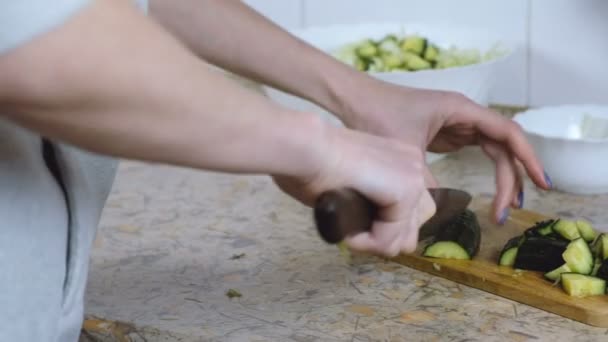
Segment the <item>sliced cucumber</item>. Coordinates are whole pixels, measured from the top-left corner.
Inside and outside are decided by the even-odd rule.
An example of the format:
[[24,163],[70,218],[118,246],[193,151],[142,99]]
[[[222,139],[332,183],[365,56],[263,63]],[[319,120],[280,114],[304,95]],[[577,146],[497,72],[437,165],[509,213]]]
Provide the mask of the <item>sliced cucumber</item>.
[[423,256],[428,257],[448,259],[459,259],[464,260],[471,259],[471,257],[467,251],[460,245],[456,242],[452,241],[439,241],[434,243],[433,243],[426,247],[423,253]]
[[514,265],[518,250],[518,247],[512,247],[501,254],[499,262],[499,265],[504,266],[512,266]]
[[602,234],[601,237],[601,256],[602,260],[604,260],[608,259],[608,235],[606,234]]
[[608,260],[604,260],[599,267],[595,276],[602,279],[607,280],[608,280]]
[[584,297],[604,294],[606,290],[606,280],[595,277],[574,273],[561,273],[561,281],[562,287],[568,295],[575,297]]
[[561,219],[553,225],[553,230],[558,234],[564,238],[571,241],[577,239],[581,237],[577,226],[575,222],[573,221]]
[[401,47],[403,51],[411,52],[421,56],[425,50],[427,45],[427,39],[419,36],[414,35],[405,38],[403,42]]
[[540,221],[538,223],[537,221],[535,225],[527,229],[524,234],[526,236],[547,236],[553,233],[553,225],[558,221],[551,219],[550,220]]
[[576,225],[579,232],[581,236],[584,240],[588,242],[592,242],[596,237],[597,233],[589,222],[582,220],[578,220],[580,221],[576,221]]
[[481,235],[481,231],[475,213],[466,209],[448,223],[434,236],[431,244],[426,247],[423,253],[424,256],[439,258],[464,259],[471,259],[476,255],[479,250]]
[[563,265],[551,271],[544,274],[544,276],[548,279],[553,281],[557,281],[562,273],[568,273],[572,271],[568,266],[567,264],[563,264]]
[[594,263],[594,259],[590,249],[587,243],[581,237],[570,242],[565,250],[562,255],[563,259],[573,272],[578,273],[585,275],[590,274],[593,268]]
[[594,265],[591,273],[589,274],[592,276],[597,276],[597,274],[602,264],[602,262],[601,258],[597,257],[595,257],[594,260]]
[[526,238],[521,244],[518,249],[514,265],[515,268],[529,270],[544,272],[548,272],[557,268],[564,263],[563,254],[566,250],[569,244],[568,241],[553,239],[546,237],[532,236]]
[[513,266],[515,262],[516,257],[519,245],[520,245],[524,238],[523,236],[519,236],[512,238],[506,243],[501,252],[499,259],[499,265],[504,266]]

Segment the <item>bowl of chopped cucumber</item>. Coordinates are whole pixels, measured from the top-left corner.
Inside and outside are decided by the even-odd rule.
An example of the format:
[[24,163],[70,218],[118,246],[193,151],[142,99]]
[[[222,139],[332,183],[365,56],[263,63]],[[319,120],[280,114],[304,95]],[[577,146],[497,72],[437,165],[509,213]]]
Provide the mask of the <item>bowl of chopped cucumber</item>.
[[546,171],[550,176],[555,189],[576,194],[595,194],[608,193],[608,127],[608,106],[594,105],[562,105],[558,106],[536,108],[517,114],[514,119],[522,128],[544,166]]
[[[363,23],[365,24],[338,25],[292,30],[291,33],[355,69],[386,81],[404,86],[460,92],[481,105],[487,105],[490,91],[494,82],[497,66],[506,61],[513,53],[516,47],[510,42],[483,29],[472,29],[410,23]],[[318,107],[272,88],[266,87],[265,91],[272,98],[283,104],[300,109],[312,109],[321,110]]]

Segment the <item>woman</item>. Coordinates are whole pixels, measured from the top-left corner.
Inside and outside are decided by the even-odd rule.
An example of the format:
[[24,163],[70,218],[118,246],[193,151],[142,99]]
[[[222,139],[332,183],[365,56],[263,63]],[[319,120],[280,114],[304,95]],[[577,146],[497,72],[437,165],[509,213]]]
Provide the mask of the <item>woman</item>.
[[[493,215],[496,222],[505,222],[509,207],[523,205],[521,165],[537,186],[549,190],[550,182],[519,128],[512,122],[454,93],[406,88],[384,83],[357,72],[287,34],[240,2],[183,0],[139,2],[140,8],[121,0],[26,0],[0,4],[0,161],[2,222],[0,228],[0,341],[77,341],[82,320],[88,258],[98,219],[111,185],[116,162],[111,157],[129,158],[232,173],[258,173],[271,175],[283,190],[308,205],[323,191],[346,186],[359,190],[382,208],[371,232],[351,237],[346,242],[354,249],[390,256],[415,250],[419,226],[434,214],[435,206],[426,188],[437,185],[424,162],[424,151],[446,152],[477,143],[496,164],[497,189]],[[313,114],[287,110],[231,82],[208,66],[205,61],[310,100],[339,116],[347,128],[330,126]]]

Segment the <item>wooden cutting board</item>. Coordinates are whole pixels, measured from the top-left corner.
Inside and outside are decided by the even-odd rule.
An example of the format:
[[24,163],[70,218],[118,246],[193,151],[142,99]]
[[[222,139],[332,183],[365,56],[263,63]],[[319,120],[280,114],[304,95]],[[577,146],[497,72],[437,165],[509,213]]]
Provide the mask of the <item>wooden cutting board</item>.
[[398,256],[393,260],[403,265],[497,295],[590,325],[601,327],[608,327],[608,295],[583,298],[574,298],[569,296],[559,287],[544,279],[541,272],[515,270],[510,267],[498,266],[497,262],[499,254],[507,240],[521,233],[536,222],[548,218],[538,213],[524,210],[512,211],[511,216],[504,226],[498,226],[490,222],[488,214],[491,206],[486,201],[474,200],[470,207],[477,215],[481,229],[481,244],[479,254],[472,260],[451,260],[427,258],[421,256],[421,251],[425,244],[420,244],[418,253]]

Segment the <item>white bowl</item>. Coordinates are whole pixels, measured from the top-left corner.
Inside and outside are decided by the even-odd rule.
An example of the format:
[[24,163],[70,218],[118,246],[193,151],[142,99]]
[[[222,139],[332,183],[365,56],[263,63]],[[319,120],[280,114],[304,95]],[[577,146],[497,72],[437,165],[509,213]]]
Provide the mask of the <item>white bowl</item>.
[[[403,71],[385,72],[369,72],[375,77],[393,83],[413,87],[460,92],[482,105],[488,105],[488,94],[494,80],[494,73],[498,64],[502,63],[514,53],[515,45],[485,30],[445,27],[408,23],[365,23],[367,24],[339,25],[292,30],[291,33],[310,44],[330,54],[345,45],[368,38],[379,39],[389,34],[420,34],[428,38],[442,48],[452,47],[478,49],[482,54],[498,45],[505,52],[502,56],[491,60],[472,65],[442,69],[433,69],[414,72]],[[269,87],[265,87],[267,94],[273,99],[297,109],[320,109],[306,101],[294,97]]]
[[516,115],[514,119],[522,128],[544,166],[552,181],[554,188],[566,192],[578,194],[593,194],[608,193],[608,127],[608,106],[590,105],[566,105],[562,106],[548,107],[529,110]]
[[[292,30],[291,33],[310,44],[330,54],[345,45],[368,38],[379,39],[389,34],[421,34],[442,48],[452,47],[478,49],[482,54],[498,45],[505,52],[502,56],[491,60],[472,65],[436,70],[425,70],[414,72],[401,71],[389,72],[369,72],[372,76],[395,84],[419,88],[452,91],[462,93],[474,101],[482,105],[488,105],[489,92],[493,85],[496,67],[507,60],[515,50],[514,45],[490,33],[486,30],[480,30],[408,23],[365,23],[367,24],[339,25]],[[283,92],[273,88],[265,86],[264,91],[273,100],[289,108],[317,113],[334,123],[339,124],[338,120],[323,109],[308,101]],[[426,158],[429,163],[440,159],[441,155],[429,153]]]

